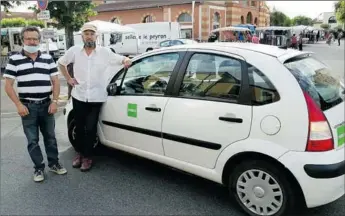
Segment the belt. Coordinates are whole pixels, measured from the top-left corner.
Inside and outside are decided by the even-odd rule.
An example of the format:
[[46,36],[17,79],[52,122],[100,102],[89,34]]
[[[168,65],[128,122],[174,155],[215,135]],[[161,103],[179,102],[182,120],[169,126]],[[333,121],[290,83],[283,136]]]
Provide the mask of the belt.
[[37,104],[41,104],[46,103],[51,101],[51,100],[50,98],[46,98],[42,100],[32,100],[24,99],[20,99],[20,101],[24,103]]

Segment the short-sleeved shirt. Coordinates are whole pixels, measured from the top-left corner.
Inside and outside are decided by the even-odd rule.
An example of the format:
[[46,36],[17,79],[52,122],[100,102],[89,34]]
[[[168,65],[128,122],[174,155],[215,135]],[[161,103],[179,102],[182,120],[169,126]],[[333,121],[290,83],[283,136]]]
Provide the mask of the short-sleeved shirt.
[[73,62],[74,77],[78,83],[72,90],[71,96],[78,100],[85,102],[105,102],[108,94],[106,90],[108,78],[107,70],[109,66],[117,65],[121,65],[125,57],[114,53],[108,48],[102,47],[97,46],[88,57],[83,46],[74,46],[67,50],[67,52],[58,61],[59,64],[66,66]]
[[9,57],[9,61],[7,65],[4,73],[4,77],[17,80],[17,87],[18,95],[20,99],[33,100],[42,100],[48,98],[52,94],[52,90],[51,77],[59,74],[55,62],[52,57],[48,54],[44,54],[39,52],[37,57],[35,61],[25,55],[23,49],[22,51],[12,55]]

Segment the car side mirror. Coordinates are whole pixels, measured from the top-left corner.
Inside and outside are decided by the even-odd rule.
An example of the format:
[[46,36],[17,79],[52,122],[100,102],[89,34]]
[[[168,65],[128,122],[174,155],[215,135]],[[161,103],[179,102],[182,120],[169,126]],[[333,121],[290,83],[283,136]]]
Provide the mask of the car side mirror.
[[118,87],[116,83],[110,83],[107,87],[107,92],[109,96],[115,96],[117,92]]

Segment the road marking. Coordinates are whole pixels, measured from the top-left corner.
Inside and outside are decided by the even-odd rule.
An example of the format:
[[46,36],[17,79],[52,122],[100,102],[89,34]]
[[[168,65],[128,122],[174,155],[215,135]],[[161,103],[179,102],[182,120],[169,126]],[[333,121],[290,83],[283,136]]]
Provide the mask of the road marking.
[[57,148],[59,148],[58,152],[61,153],[65,152],[72,148],[72,146],[70,146],[62,148],[60,146]]

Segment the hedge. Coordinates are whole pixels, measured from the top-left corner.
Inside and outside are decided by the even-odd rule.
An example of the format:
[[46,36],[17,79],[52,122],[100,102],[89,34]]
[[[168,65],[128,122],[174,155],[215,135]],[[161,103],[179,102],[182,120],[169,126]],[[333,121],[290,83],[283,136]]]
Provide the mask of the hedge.
[[16,27],[22,27],[30,25],[39,27],[43,28],[44,26],[44,22],[40,20],[27,20],[23,18],[4,18],[2,19],[1,20],[1,28]]

